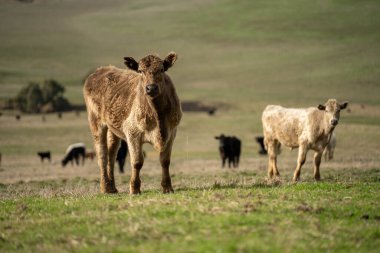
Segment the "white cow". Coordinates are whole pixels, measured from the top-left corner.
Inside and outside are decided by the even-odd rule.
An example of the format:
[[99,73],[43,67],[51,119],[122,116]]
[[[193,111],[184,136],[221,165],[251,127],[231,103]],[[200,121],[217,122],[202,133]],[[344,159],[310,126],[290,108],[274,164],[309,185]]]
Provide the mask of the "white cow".
[[314,176],[316,180],[320,180],[320,174],[319,170],[322,154],[325,148],[330,141],[333,132],[338,123],[340,115],[340,111],[346,108],[348,104],[347,102],[340,104],[334,99],[329,99],[325,104],[317,107],[298,109],[290,108],[286,108],[276,105],[268,105],[262,115],[262,120],[264,136],[264,141],[268,154],[269,159],[268,166],[268,176],[272,178],[274,174],[279,176],[277,165],[277,157],[281,144],[291,148],[299,148],[297,166],[294,173],[293,180],[297,182],[300,178],[301,168],[305,161],[308,150],[311,149],[315,151],[314,160]]

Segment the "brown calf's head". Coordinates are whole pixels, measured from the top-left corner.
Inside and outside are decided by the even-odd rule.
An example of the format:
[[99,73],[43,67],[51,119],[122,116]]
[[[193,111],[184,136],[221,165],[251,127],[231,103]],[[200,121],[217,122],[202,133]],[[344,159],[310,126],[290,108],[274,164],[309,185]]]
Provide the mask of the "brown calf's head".
[[318,109],[320,110],[324,110],[328,116],[329,118],[329,122],[332,127],[335,127],[338,123],[340,116],[340,111],[346,108],[348,104],[348,102],[345,102],[341,104],[340,105],[336,99],[330,99],[324,104],[326,105],[318,105]]
[[165,84],[164,72],[168,70],[173,65],[177,58],[177,54],[175,52],[171,52],[165,57],[164,61],[155,55],[149,55],[143,58],[137,63],[132,57],[124,57],[125,65],[130,69],[139,73],[142,77],[142,85],[146,95],[151,98],[154,98],[160,95]]

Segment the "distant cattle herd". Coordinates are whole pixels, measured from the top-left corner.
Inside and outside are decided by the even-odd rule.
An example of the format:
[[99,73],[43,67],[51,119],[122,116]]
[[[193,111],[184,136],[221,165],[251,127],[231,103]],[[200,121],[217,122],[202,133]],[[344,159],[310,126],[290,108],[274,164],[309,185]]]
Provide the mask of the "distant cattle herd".
[[[149,55],[136,62],[132,57],[124,57],[126,69],[121,69],[111,66],[99,68],[89,75],[85,82],[83,90],[90,128],[94,142],[95,152],[86,152],[85,143],[76,143],[69,145],[61,162],[63,168],[68,164],[84,165],[86,158],[93,160],[96,156],[100,170],[100,188],[103,193],[117,193],[114,176],[114,163],[118,162],[120,174],[124,172],[124,165],[128,152],[131,167],[130,194],[139,194],[141,185],[140,171],[143,166],[145,156],[142,149],[143,143],[150,143],[159,153],[159,159],[162,170],[161,186],[164,193],[174,192],[169,171],[172,147],[182,115],[181,105],[171,78],[165,73],[173,66],[177,59],[177,53],[171,52],[162,60],[156,55]],[[334,99],[329,99],[325,104],[307,108],[286,108],[279,105],[268,105],[262,113],[263,136],[256,136],[255,139],[259,146],[259,155],[268,155],[268,177],[272,178],[280,175],[276,160],[282,145],[291,148],[298,148],[298,158],[293,177],[294,182],[300,180],[301,168],[306,159],[306,155],[309,150],[314,150],[314,177],[317,182],[321,178],[319,170],[323,153],[326,161],[332,159],[337,140],[334,130],[338,124],[341,110],[347,108],[348,102],[340,103]],[[238,137],[221,134],[215,137],[218,142],[218,149],[221,160],[221,168],[225,167],[227,162],[228,168],[238,168],[242,151],[242,141]],[[41,161],[47,160],[51,162],[51,152],[46,150],[37,153]],[[21,120],[18,114],[15,119]]]

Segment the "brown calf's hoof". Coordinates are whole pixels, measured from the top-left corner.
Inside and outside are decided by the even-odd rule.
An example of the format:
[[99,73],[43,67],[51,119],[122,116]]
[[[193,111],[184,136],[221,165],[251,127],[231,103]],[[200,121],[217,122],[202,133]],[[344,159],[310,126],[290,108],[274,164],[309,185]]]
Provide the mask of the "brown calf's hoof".
[[169,187],[163,187],[163,193],[166,194],[170,193],[174,193],[174,191],[172,187],[171,186]]
[[320,175],[316,175],[315,178],[316,181],[320,181],[321,179]]
[[131,188],[130,193],[130,195],[140,195],[141,193],[141,191],[139,190],[132,190]]
[[132,187],[134,186],[130,185],[130,195],[140,195],[141,193],[139,186],[138,188],[136,187]]
[[136,181],[131,181],[129,187],[130,185],[130,195],[134,195],[141,194],[140,187],[141,185],[141,181],[139,180],[134,180]]
[[109,187],[103,188],[102,186],[101,191],[102,193],[113,194],[118,193],[118,190],[114,187]]

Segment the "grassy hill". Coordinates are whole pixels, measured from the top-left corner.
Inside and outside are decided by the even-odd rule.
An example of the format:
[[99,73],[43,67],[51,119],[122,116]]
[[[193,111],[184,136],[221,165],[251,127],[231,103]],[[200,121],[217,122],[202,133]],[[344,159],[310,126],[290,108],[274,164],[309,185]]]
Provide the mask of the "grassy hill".
[[[98,194],[98,169],[95,162],[86,162],[85,167],[61,168],[60,161],[68,145],[82,140],[91,150],[92,142],[85,114],[64,113],[61,120],[55,114],[47,115],[44,122],[40,115],[22,115],[21,121],[15,121],[14,112],[5,111],[0,118],[0,151],[3,156],[0,173],[0,251],[13,252],[92,251],[115,252],[244,252],[261,251],[284,252],[327,251],[376,252],[379,246],[380,110],[380,1],[324,0],[319,1],[293,0],[266,1],[262,0],[196,0],[192,1],[114,0],[36,0],[31,3],[7,0],[0,2],[0,100],[11,98],[29,81],[39,82],[52,78],[65,85],[68,99],[77,104],[83,104],[82,93],[83,80],[87,73],[99,66],[111,64],[123,68],[123,56],[131,56],[138,59],[150,53],[157,53],[163,57],[170,51],[177,51],[179,59],[169,73],[174,81],[181,101],[198,101],[219,107],[214,117],[203,113],[185,113],[175,141],[171,168],[176,194],[165,196],[158,193],[160,173],[157,154],[150,146],[145,147],[148,155],[142,172],[143,196],[129,197],[127,184],[129,173],[125,176],[117,175],[117,184],[120,194],[112,196]],[[311,152],[302,172],[302,184],[289,184],[297,153],[284,149],[279,159],[282,180],[275,182],[265,180],[267,157],[259,157],[254,137],[261,134],[261,113],[267,104],[280,104],[291,107],[309,107],[323,103],[329,98],[349,101],[349,110],[343,111],[337,131],[338,141],[335,159],[331,162],[322,162],[322,183],[313,183]],[[221,172],[215,136],[221,133],[237,136],[243,140],[242,164],[238,170]],[[41,164],[35,152],[50,149],[53,154],[53,164]]]

